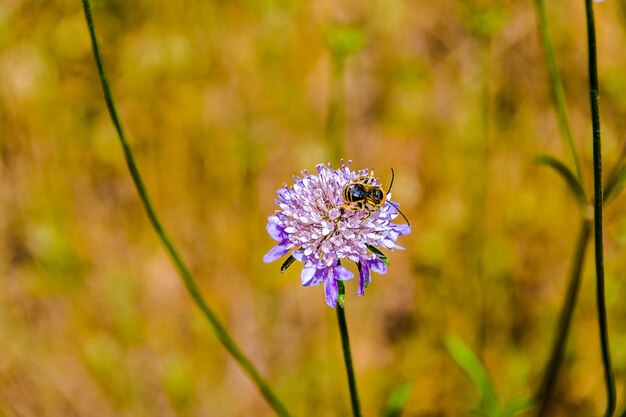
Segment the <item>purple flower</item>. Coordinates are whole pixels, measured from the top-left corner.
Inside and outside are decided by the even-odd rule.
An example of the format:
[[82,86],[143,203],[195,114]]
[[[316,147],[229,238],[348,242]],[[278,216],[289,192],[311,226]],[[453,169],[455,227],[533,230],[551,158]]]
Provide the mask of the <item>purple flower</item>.
[[[290,252],[294,259],[304,263],[300,279],[304,286],[324,285],[326,301],[329,306],[336,307],[340,286],[337,282],[350,280],[355,275],[339,263],[342,259],[347,259],[357,263],[359,271],[359,288],[357,294],[362,296],[371,279],[370,270],[382,274],[386,273],[387,259],[379,249],[404,249],[396,244],[398,237],[410,233],[410,225],[391,223],[398,216],[397,203],[391,203],[391,194],[386,194],[386,200],[378,210],[372,210],[368,217],[366,209],[348,209],[343,198],[342,190],[357,177],[369,175],[369,170],[351,171],[349,162],[347,166],[342,163],[341,169],[333,169],[331,165],[318,164],[316,176],[303,171],[301,177],[294,177],[296,184],[278,190],[276,203],[281,208],[268,218],[267,230],[270,236],[278,242],[262,259],[267,263],[274,261]],[[372,179],[371,185],[378,186],[378,179]]]

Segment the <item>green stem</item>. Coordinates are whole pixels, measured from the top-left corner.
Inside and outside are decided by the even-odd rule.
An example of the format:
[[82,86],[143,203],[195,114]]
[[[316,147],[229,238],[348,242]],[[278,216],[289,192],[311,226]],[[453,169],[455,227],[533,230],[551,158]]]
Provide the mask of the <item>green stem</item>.
[[552,89],[552,98],[556,110],[559,127],[563,140],[571,155],[578,180],[582,182],[582,175],[578,156],[574,144],[571,128],[568,117],[567,105],[563,86],[562,82],[556,61],[554,48],[549,28],[544,0],[534,0],[541,40],[545,53],[549,71],[550,81],[550,85]]
[[361,412],[355,376],[353,368],[348,331],[345,315],[344,307],[337,305],[336,307],[337,319],[341,337],[344,360],[346,367],[348,381],[350,392],[353,415],[355,417],[361,417]]
[[98,72],[108,111],[118,135],[129,171],[151,224],[159,237],[191,296],[211,325],[216,335],[222,344],[253,381],[257,386],[263,396],[277,415],[286,417],[290,415],[286,409],[276,396],[249,359],[245,356],[204,299],[190,272],[182,260],[161,223],[151,202],[132,153],[116,110],[110,87],[106,75],[102,58],[96,36],[89,0],[82,0],[84,12],[88,27]]
[[539,389],[536,395],[536,401],[539,405],[537,416],[542,417],[548,415],[549,408],[551,404],[552,397],[564,355],[574,310],[576,304],[580,286],[586,250],[589,240],[591,229],[591,219],[583,219],[578,238],[570,272],[567,294],[562,308],[558,326],[554,340],[550,358],[546,366],[544,375]]
[[603,256],[603,238],[602,234],[603,224],[603,201],[601,147],[599,103],[599,88],[597,68],[596,41],[594,17],[592,0],[585,0],[588,41],[588,65],[590,102],[592,119],[593,147],[594,193],[594,231],[596,266],[596,294],[599,330],[606,389],[607,403],[604,417],[611,417],[615,409],[615,383],[611,363],[609,343],[609,336],[606,312],[605,290]]

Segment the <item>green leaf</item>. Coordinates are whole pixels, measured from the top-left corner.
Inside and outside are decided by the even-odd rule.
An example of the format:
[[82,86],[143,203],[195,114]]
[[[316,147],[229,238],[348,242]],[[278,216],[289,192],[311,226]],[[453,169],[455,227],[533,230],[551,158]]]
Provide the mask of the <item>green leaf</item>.
[[445,343],[448,351],[451,356],[455,361],[466,373],[470,377],[481,397],[479,408],[481,414],[488,415],[496,415],[499,407],[496,393],[490,378],[486,370],[480,361],[468,346],[458,337],[453,335],[448,337]]
[[412,388],[412,384],[407,381],[404,381],[397,385],[392,391],[388,401],[383,412],[383,417],[399,417],[409,397]]
[[559,173],[566,182],[579,204],[581,208],[585,208],[588,204],[588,200],[584,190],[580,182],[570,169],[563,163],[554,157],[547,155],[542,155],[536,158],[535,162],[541,165],[544,165],[554,169],[558,173]]
[[296,260],[291,254],[282,265],[279,272],[284,273]]
[[337,281],[338,289],[338,297],[337,302],[339,306],[339,307],[344,308],[345,304],[345,287],[343,282],[341,281]]
[[384,262],[385,264],[389,266],[391,264],[390,263],[388,259],[380,250],[373,246],[368,244],[366,244],[366,247],[372,252],[378,256],[380,260]]
[[624,163],[618,170],[614,176],[610,179],[604,191],[604,203],[606,204],[614,198],[618,196],[626,184],[626,163]]

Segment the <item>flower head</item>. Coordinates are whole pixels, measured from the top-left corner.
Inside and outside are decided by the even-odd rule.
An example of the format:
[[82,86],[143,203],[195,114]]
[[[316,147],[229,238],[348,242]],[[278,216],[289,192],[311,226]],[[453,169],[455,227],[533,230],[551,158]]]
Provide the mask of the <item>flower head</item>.
[[307,286],[324,284],[327,305],[336,307],[341,285],[337,282],[352,279],[354,274],[339,263],[343,258],[357,263],[359,271],[359,286],[357,294],[361,296],[371,280],[370,271],[386,274],[388,261],[379,249],[403,249],[395,243],[399,236],[410,233],[410,225],[391,223],[398,216],[397,203],[391,201],[391,193],[385,193],[385,201],[380,201],[380,206],[373,209],[361,206],[355,207],[344,200],[343,189],[359,178],[367,178],[370,186],[382,189],[377,179],[369,177],[368,170],[351,171],[349,162],[347,167],[344,163],[340,169],[333,169],[330,164],[317,164],[317,176],[303,170],[302,177],[294,177],[296,184],[278,190],[276,203],[281,208],[268,218],[267,231],[272,238],[279,242],[263,258],[266,263],[277,260],[291,251],[291,255],[282,267],[286,269],[295,259],[304,263],[301,275],[302,285]]

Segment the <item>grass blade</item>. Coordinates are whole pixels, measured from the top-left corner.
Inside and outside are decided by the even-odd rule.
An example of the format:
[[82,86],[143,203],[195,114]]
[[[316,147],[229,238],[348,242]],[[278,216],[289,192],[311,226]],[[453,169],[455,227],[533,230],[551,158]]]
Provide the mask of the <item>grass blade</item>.
[[626,163],[625,163],[619,167],[614,176],[611,177],[606,186],[603,195],[604,204],[606,204],[619,195],[622,190],[626,184]]
[[405,381],[396,386],[393,390],[385,407],[382,417],[399,417],[409,397],[412,387],[412,383]]
[[576,178],[581,180],[582,176],[579,159],[574,144],[571,126],[568,116],[567,104],[562,81],[558,68],[554,46],[550,32],[548,20],[544,0],[534,0],[535,10],[537,15],[538,25],[541,40],[546,57],[549,73],[552,97],[557,116],[558,123],[562,138],[570,154],[575,166]]
[[562,162],[556,158],[549,155],[542,155],[536,158],[535,162],[541,165],[547,166],[555,170],[565,181],[581,208],[585,208],[588,204],[588,200],[585,192],[580,182],[571,170]]
[[496,393],[491,380],[486,370],[479,359],[465,343],[459,338],[455,336],[449,336],[445,342],[448,352],[458,365],[463,369],[473,382],[481,397],[480,405],[480,409],[485,411],[488,415],[492,414],[494,410],[498,408],[498,402]]

